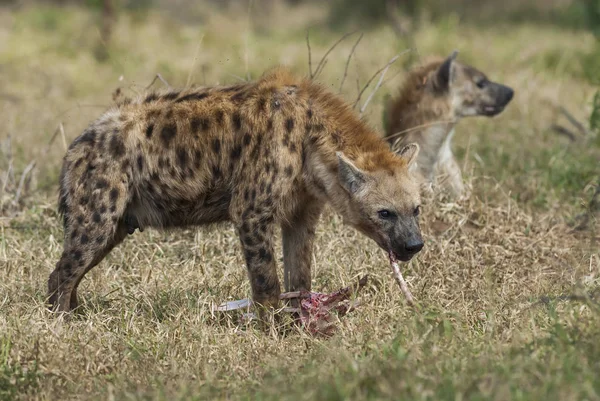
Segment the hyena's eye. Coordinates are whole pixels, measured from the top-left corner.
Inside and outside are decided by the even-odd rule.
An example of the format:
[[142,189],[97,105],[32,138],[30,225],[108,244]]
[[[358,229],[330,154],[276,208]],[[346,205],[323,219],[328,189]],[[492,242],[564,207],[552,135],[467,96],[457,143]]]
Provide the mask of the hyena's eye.
[[382,219],[386,220],[390,219],[394,216],[393,212],[383,209],[385,210],[382,210],[378,211],[378,216]]
[[414,214],[415,217],[419,216],[421,211],[421,206],[417,206],[414,210],[413,214]]
[[487,86],[488,81],[485,79],[480,79],[476,84],[478,88],[482,89],[486,86]]

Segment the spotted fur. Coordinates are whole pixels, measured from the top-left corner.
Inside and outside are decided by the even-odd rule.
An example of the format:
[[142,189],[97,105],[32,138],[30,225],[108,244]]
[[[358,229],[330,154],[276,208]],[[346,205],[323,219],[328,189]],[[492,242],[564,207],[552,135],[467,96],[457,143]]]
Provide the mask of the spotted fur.
[[[64,218],[64,251],[48,281],[49,301],[58,311],[69,311],[77,306],[76,290],[80,280],[129,234],[149,227],[160,229],[201,225],[230,221],[238,232],[249,275],[254,301],[266,305],[276,305],[280,291],[273,248],[275,226],[280,224],[283,235],[285,285],[288,290],[311,289],[310,263],[315,228],[324,204],[328,202],[352,225],[375,240],[380,246],[406,259],[418,252],[422,243],[416,217],[419,201],[418,188],[407,170],[419,151],[416,145],[408,146],[398,154],[392,153],[384,140],[357,117],[346,103],[311,80],[296,77],[286,70],[278,67],[254,82],[232,86],[192,89],[148,94],[117,104],[92,123],[68,148],[60,177],[59,210]],[[382,207],[393,211],[396,220],[379,221],[378,212]]]

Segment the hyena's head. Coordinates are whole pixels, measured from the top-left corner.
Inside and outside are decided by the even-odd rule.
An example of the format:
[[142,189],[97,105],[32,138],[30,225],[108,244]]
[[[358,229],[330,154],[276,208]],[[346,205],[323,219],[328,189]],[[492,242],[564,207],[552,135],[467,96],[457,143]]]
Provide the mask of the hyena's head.
[[396,157],[403,159],[392,169],[369,171],[365,171],[359,168],[342,154],[338,152],[338,169],[340,182],[347,194],[347,201],[343,213],[345,221],[375,241],[379,246],[399,260],[408,261],[423,248],[423,243],[418,218],[420,211],[420,190],[412,172],[419,150],[419,146],[413,142],[400,150]]
[[481,116],[494,116],[502,112],[513,97],[514,92],[512,88],[502,84],[490,81],[485,74],[473,67],[456,61],[457,52],[455,50],[439,67],[435,73],[432,84],[432,90],[449,94],[451,98],[451,106],[456,117]]

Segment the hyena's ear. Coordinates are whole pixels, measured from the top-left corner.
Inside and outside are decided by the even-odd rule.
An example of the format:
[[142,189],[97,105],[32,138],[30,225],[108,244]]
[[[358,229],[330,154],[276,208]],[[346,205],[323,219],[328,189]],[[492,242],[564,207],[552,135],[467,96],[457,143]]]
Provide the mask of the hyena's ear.
[[445,60],[439,68],[437,72],[436,81],[438,89],[447,89],[450,82],[451,82],[453,73],[453,67],[454,61],[458,55],[458,51],[454,50],[450,56]]
[[366,174],[357,167],[348,159],[344,156],[342,152],[335,152],[338,159],[338,173],[341,185],[351,194],[354,194],[359,191],[366,181]]
[[406,161],[408,168],[409,172],[415,171],[417,166],[417,158],[420,148],[417,143],[409,143],[397,152],[397,155]]

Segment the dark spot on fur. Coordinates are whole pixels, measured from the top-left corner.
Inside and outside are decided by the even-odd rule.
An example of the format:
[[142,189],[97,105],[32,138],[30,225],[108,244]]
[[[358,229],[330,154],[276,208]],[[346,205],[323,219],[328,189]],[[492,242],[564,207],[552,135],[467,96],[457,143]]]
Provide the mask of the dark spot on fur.
[[151,93],[145,98],[144,103],[149,103],[158,99],[158,95],[154,93]]
[[249,133],[245,133],[243,139],[243,144],[244,146],[248,146],[250,144],[251,140],[251,135]]
[[96,223],[100,223],[101,221],[101,216],[98,212],[94,212],[93,217],[93,221]]
[[70,237],[71,237],[72,240],[78,236],[78,232],[77,230],[73,230]]
[[177,99],[176,102],[177,103],[189,101],[199,101],[207,97],[208,97],[208,93],[202,92],[200,93],[194,93],[183,96],[182,97]]
[[86,195],[81,198],[79,204],[80,202],[80,205],[84,206],[88,204],[90,199],[88,195]]
[[257,193],[256,189],[252,189],[251,196],[252,203],[253,202],[255,202],[257,194]]
[[212,145],[213,149],[215,153],[219,153],[220,152],[221,144],[220,140],[218,139],[214,139]]
[[230,155],[233,160],[236,160],[240,158],[242,150],[242,148],[240,145],[236,145],[231,151],[231,155]]
[[177,127],[173,124],[169,124],[163,127],[160,135],[163,142],[166,147],[168,147],[170,143],[175,136],[177,132]]
[[286,175],[290,177],[293,175],[293,167],[290,165],[286,167],[284,171],[285,171]]
[[95,130],[91,129],[86,131],[81,135],[75,139],[72,143],[70,147],[71,148],[79,144],[88,144],[92,146],[94,146],[96,138],[96,134],[97,135]]
[[234,94],[231,98],[232,101],[236,103],[244,101],[246,97],[246,93],[242,90],[240,90],[240,91]]
[[250,230],[249,226],[247,222],[244,222],[241,227],[240,229],[242,233],[246,233],[250,232]]
[[272,118],[269,118],[267,124],[267,130],[268,132],[272,131],[273,127],[273,122]]
[[186,167],[188,160],[188,155],[187,150],[183,147],[179,147],[177,150],[177,160],[179,165],[182,169]]
[[82,258],[82,252],[80,250],[77,250],[73,251],[73,258],[78,261],[80,261]]
[[252,258],[253,260],[255,256],[256,258],[256,252],[250,249],[244,248],[244,251],[245,257],[247,261],[248,262],[252,261]]
[[266,250],[267,249],[261,248],[259,251],[259,258],[263,261],[269,263],[272,259],[271,253]]
[[142,171],[141,170],[143,169],[144,161],[143,157],[142,155],[138,155],[137,160],[137,162],[138,170]]
[[101,214],[105,214],[107,210],[107,207],[104,205],[102,205],[99,210],[100,215]]
[[170,92],[162,96],[163,99],[166,100],[173,100],[177,98],[179,96],[180,92],[174,91],[176,92]]
[[110,210],[110,212],[114,214],[116,211],[116,205],[112,205],[109,210]]
[[201,158],[201,153],[199,150],[195,150],[194,153],[194,164],[195,168],[200,168]]
[[80,238],[80,243],[83,245],[88,243],[89,242],[89,238],[86,234],[82,234]]
[[236,112],[236,113],[233,114],[232,119],[233,124],[235,129],[239,131],[241,128],[241,118],[240,114]]
[[264,97],[260,97],[258,100],[257,105],[257,112],[259,113],[263,113],[265,112],[266,100]]
[[221,175],[221,171],[219,167],[220,166],[213,166],[212,169],[212,173],[215,180],[219,179]]
[[254,246],[256,243],[255,239],[249,235],[246,235],[244,238],[244,244],[248,246]]
[[81,164],[83,162],[83,158],[81,158],[77,160],[74,164],[74,168],[78,168]]
[[289,118],[286,120],[285,127],[288,134],[292,132],[294,127],[294,122],[293,118]]
[[110,201],[113,203],[115,203],[118,198],[119,194],[119,189],[117,188],[112,188],[109,194]]
[[84,220],[84,217],[82,215],[78,215],[80,216],[77,216],[76,221],[77,219],[78,224],[81,224],[79,225],[83,224]]
[[246,86],[243,84],[236,84],[238,85],[233,85],[224,87],[220,89],[220,92],[227,93],[234,92],[242,89]]
[[153,130],[154,128],[154,124],[151,123],[147,125],[146,132],[146,136],[148,139],[152,137]]
[[297,150],[296,144],[295,143],[291,143],[289,147],[290,151],[290,152],[295,153]]
[[311,119],[313,117],[313,113],[312,109],[309,108],[307,111],[307,115],[308,119]]
[[220,109],[215,112],[215,118],[216,122],[220,127],[223,123],[224,118],[224,114],[223,110],[220,110]]
[[102,244],[103,243],[105,239],[104,235],[99,235],[96,239],[96,243],[98,244]]
[[108,182],[104,179],[99,179],[96,183],[96,188],[101,189],[107,188],[108,186]]

